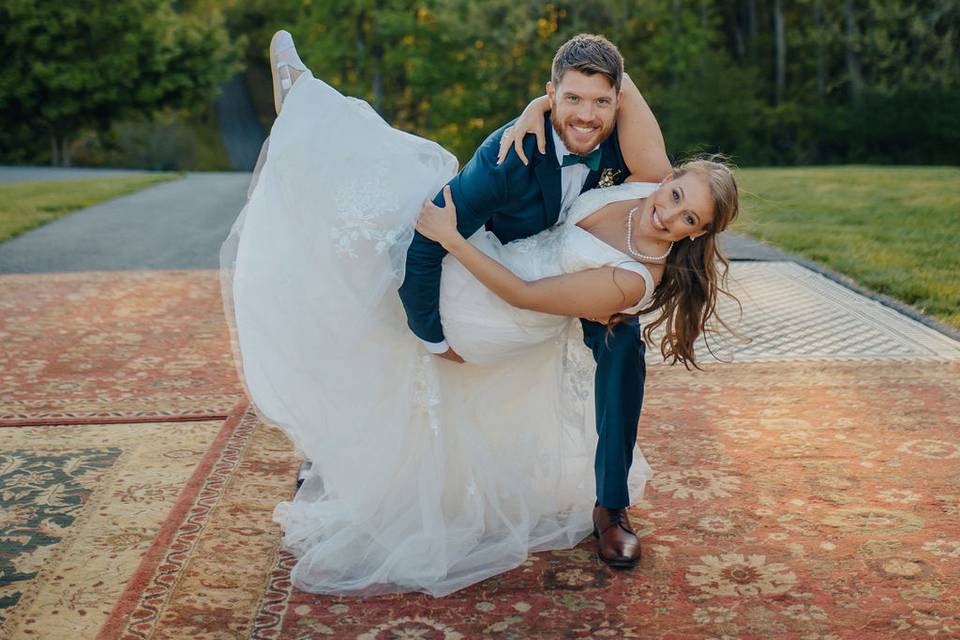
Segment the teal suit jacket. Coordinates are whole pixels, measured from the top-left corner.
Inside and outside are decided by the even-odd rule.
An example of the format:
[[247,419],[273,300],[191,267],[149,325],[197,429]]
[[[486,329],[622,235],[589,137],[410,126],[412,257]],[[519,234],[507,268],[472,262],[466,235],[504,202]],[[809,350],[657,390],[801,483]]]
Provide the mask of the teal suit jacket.
[[[545,117],[547,148],[546,154],[540,154],[536,147],[535,135],[527,135],[524,141],[524,151],[530,162],[526,166],[512,150],[501,165],[496,165],[500,138],[503,131],[511,122],[490,134],[467,164],[449,183],[457,212],[457,226],[463,237],[471,237],[482,225],[490,230],[504,243],[533,235],[555,224],[559,218],[561,201],[561,176],[548,112]],[[429,342],[441,342],[444,338],[439,312],[439,292],[442,261],[446,253],[442,246],[417,232],[407,252],[405,279],[399,290],[410,329],[420,338]],[[596,187],[605,169],[614,174],[613,184],[622,183],[629,174],[614,130],[601,145],[601,162],[598,170],[588,174],[583,191]],[[433,201],[439,206],[443,205],[442,190]]]

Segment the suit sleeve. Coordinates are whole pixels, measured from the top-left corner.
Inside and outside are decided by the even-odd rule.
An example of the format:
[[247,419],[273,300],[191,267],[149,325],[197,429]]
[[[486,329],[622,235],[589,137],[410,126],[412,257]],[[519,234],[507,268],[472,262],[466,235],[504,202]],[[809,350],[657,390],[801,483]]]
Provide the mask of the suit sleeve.
[[[478,149],[468,164],[449,183],[457,212],[457,226],[463,237],[471,237],[508,199],[508,173],[518,165],[522,166],[514,153],[501,166],[496,164],[501,128],[491,134]],[[407,253],[405,275],[399,294],[407,316],[408,325],[412,332],[424,342],[438,343],[444,340],[439,311],[439,293],[442,261],[446,253],[441,245],[416,232]],[[442,190],[432,201],[439,206],[443,206]]]

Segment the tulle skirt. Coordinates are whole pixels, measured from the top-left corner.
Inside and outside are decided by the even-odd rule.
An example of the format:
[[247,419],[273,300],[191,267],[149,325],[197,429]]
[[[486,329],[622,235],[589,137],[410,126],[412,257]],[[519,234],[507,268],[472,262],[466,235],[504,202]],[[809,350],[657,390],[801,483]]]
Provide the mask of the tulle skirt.
[[[294,500],[279,504],[274,515],[284,530],[284,543],[299,558],[292,574],[296,587],[315,592],[357,596],[420,590],[438,597],[520,565],[533,551],[573,547],[592,530],[591,513],[595,495],[593,461],[596,444],[592,389],[593,363],[581,340],[578,323],[562,320],[547,331],[529,333],[529,344],[509,348],[510,357],[458,365],[429,355],[408,329],[396,290],[402,281],[405,255],[422,201],[432,196],[457,172],[456,158],[435,143],[391,128],[363,102],[345,97],[307,73],[295,83],[273,128],[246,204],[221,250],[222,289],[238,367],[249,396],[262,419],[283,429],[314,468]],[[467,351],[480,352],[498,339],[472,313],[460,315],[471,327],[451,326]],[[483,287],[461,270],[456,280],[444,281],[445,304],[484,299]],[[632,496],[640,496],[650,469],[637,449],[630,482]],[[504,309],[490,306],[491,324],[502,330]],[[457,313],[448,313],[443,322],[457,323]]]

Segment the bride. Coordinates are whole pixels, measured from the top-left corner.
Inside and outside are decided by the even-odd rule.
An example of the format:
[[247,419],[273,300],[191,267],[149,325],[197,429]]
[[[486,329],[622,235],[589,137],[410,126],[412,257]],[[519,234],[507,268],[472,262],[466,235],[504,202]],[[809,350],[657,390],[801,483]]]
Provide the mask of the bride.
[[[223,290],[241,377],[261,418],[284,429],[300,452],[313,462],[312,472],[292,501],[279,504],[274,515],[298,561],[291,575],[296,586],[309,591],[347,595],[418,591],[441,596],[522,564],[530,552],[573,547],[594,528],[590,506],[595,502],[593,364],[575,317],[599,318],[614,324],[641,311],[662,310],[670,338],[662,349],[685,363],[693,361],[692,344],[713,310],[718,286],[713,239],[737,215],[736,187],[726,166],[703,160],[681,166],[661,185],[635,182],[588,191],[574,201],[564,221],[536,235],[504,244],[484,229],[465,240],[456,230],[456,209],[447,189],[445,208],[425,203],[457,173],[457,160],[436,143],[391,128],[364,102],[343,96],[298,65],[275,61],[278,116],[248,199],[221,251]],[[450,251],[442,266],[440,313],[446,340],[466,365],[432,356],[406,327],[397,289],[404,280],[406,256],[415,228]],[[629,476],[630,494],[640,497],[650,470],[638,449]],[[679,294],[693,280],[702,296],[692,302]],[[699,250],[670,248],[687,239]],[[527,120],[515,125],[522,138]]]

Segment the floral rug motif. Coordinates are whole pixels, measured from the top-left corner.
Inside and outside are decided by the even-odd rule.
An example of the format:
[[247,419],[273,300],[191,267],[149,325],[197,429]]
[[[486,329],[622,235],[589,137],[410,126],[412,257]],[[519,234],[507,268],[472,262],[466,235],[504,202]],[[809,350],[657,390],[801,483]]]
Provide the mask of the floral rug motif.
[[168,519],[169,533],[155,538],[98,636],[99,640],[151,638],[160,639],[247,637],[262,601],[271,595],[267,585],[280,550],[280,530],[270,517],[276,504],[293,496],[299,462],[287,438],[277,429],[263,425],[252,412],[245,413],[206,476],[198,481],[194,495],[182,504],[185,517]]
[[218,274],[215,270],[33,274],[0,275],[0,426],[12,424],[90,423],[143,421],[190,416],[198,418],[224,417],[243,395],[235,371],[220,300]]
[[0,454],[0,542],[4,551],[0,557],[0,588],[5,593],[0,598],[0,626],[6,620],[3,611],[13,608],[23,595],[16,583],[35,579],[38,571],[22,571],[23,564],[36,567],[41,564],[37,557],[42,556],[45,548],[63,541],[63,531],[72,525],[106,470],[110,468],[121,452],[117,447],[100,449],[83,449],[65,452],[37,452],[19,449]]
[[279,534],[270,518],[272,505],[289,496],[293,456],[282,434],[247,417],[252,439],[190,546],[169,547],[184,554],[176,563],[163,563],[139,584],[155,586],[155,593],[129,586],[127,595],[138,604],[115,612],[100,638],[360,638],[364,640],[502,638],[689,638],[833,640],[852,638],[951,638],[960,632],[960,364],[887,365],[767,364],[712,366],[703,374],[659,367],[650,372],[639,442],[657,474],[629,514],[645,546],[642,562],[635,571],[612,571],[596,559],[596,541],[588,537],[575,548],[533,555],[519,568],[438,600],[419,594],[357,599],[308,594],[291,588],[289,574],[294,559],[280,548]]
[[176,507],[193,489],[234,427],[222,420],[174,423],[40,426],[0,428],[0,638],[93,638],[117,601],[142,557],[170,519],[176,517]]
[[598,562],[592,537],[572,549],[532,555],[522,566],[441,599],[418,594],[360,599],[321,596],[291,589],[289,574],[295,559],[283,551],[272,508],[292,495],[298,460],[283,433],[260,422],[242,401],[220,306],[216,271],[0,276],[0,632],[2,638],[180,639],[185,638],[359,638],[363,640],[505,638],[792,639],[796,640],[960,638],[960,363],[871,361],[714,364],[697,373],[661,366],[649,367],[639,442],[657,474],[629,511],[645,551],[634,571],[615,571]]

